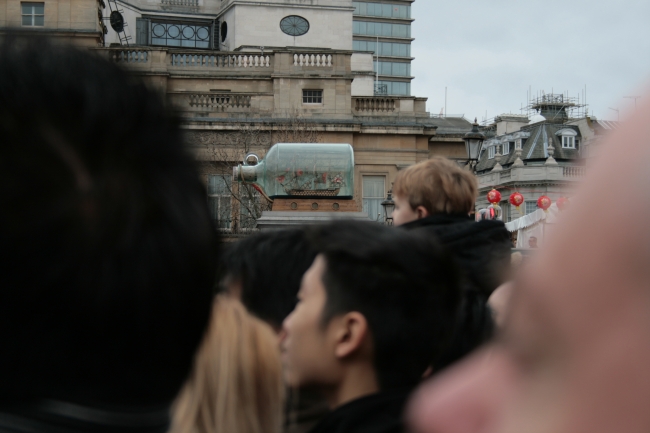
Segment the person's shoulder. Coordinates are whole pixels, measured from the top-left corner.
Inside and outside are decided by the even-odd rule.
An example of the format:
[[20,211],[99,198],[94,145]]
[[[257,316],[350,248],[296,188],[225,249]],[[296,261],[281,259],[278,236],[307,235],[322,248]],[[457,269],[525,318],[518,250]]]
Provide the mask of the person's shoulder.
[[402,420],[402,416],[408,393],[402,392],[380,392],[351,401],[337,408],[319,422],[309,433],[403,433],[405,428]]

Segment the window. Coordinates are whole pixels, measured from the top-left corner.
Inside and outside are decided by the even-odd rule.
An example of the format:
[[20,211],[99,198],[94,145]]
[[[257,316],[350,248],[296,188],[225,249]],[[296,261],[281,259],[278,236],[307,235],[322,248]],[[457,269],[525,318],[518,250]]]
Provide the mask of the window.
[[353,4],[355,10],[353,15],[360,15],[373,16],[397,18],[402,18],[407,19],[411,17],[411,6],[378,3],[354,2]]
[[281,30],[286,34],[292,36],[301,36],[305,34],[309,31],[310,26],[308,21],[304,18],[299,16],[292,15],[286,17],[281,20],[280,25]]
[[303,104],[322,104],[323,102],[323,91],[321,90],[303,90]]
[[494,159],[496,151],[496,146],[492,146],[488,147],[488,159]]
[[381,86],[385,85],[386,89],[387,95],[403,95],[410,96],[411,84],[406,82],[383,81],[379,80],[381,81],[377,81],[377,84]]
[[205,48],[210,48],[210,35],[211,33],[210,24],[196,24],[182,23],[160,22],[151,22],[151,44],[156,45],[178,47]]
[[538,209],[537,206],[537,202],[535,201],[525,201],[525,214],[529,214],[534,212]]
[[564,148],[575,149],[575,137],[573,136],[562,136],[562,147]]
[[411,44],[383,42],[379,42],[379,49],[377,49],[377,43],[374,41],[364,41],[356,40],[352,42],[354,51],[370,51],[375,53],[380,56],[403,57],[411,57]]
[[374,64],[374,69],[375,73],[379,67],[379,74],[383,75],[404,76],[410,76],[411,71],[411,67],[410,63],[399,63],[395,62],[375,61]]
[[223,22],[221,25],[220,32],[221,42],[225,42],[226,39],[228,34],[228,27],[227,22]]
[[367,213],[367,214],[372,221],[384,222],[383,209],[380,203],[385,200],[385,176],[362,176],[362,192],[363,212]]
[[411,26],[403,24],[380,23],[361,21],[353,21],[353,34],[360,35],[365,35],[389,37],[402,38],[411,38]]
[[44,26],[44,3],[42,2],[38,3],[34,2],[21,2],[22,16],[22,26]]
[[511,146],[514,147],[514,142],[507,142],[502,145],[502,155],[506,155],[510,153]]
[[208,205],[212,218],[216,221],[216,226],[220,229],[230,229],[232,217],[232,194],[230,193],[231,183],[231,178],[227,175],[210,175],[208,178]]
[[[270,210],[270,208],[266,209],[263,209],[262,199],[260,193],[254,189],[253,185],[245,185],[239,184],[240,191],[239,195],[242,201],[239,205],[240,213],[239,211],[240,229],[251,229],[255,228],[257,224],[257,220],[254,213],[262,210]],[[242,192],[242,188],[247,188],[250,190],[244,194]]]

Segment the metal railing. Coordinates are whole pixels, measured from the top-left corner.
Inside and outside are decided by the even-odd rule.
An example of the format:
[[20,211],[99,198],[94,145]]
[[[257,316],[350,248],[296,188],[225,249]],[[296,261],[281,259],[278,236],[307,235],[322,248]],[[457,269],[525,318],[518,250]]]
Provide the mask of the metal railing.
[[375,96],[382,95],[388,95],[388,85],[386,84],[381,84],[375,83],[374,88],[374,94]]

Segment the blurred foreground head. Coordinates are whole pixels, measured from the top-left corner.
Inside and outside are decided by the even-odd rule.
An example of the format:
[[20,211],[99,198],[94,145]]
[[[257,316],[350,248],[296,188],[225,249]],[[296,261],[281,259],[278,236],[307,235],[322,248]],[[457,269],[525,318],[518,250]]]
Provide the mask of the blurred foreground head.
[[[585,181],[573,207],[564,214],[546,247],[525,269],[515,283],[501,338],[483,353],[474,356],[423,387],[411,407],[411,419],[417,433],[542,433],[609,432],[626,433],[650,431],[650,269],[650,232],[646,216],[650,213],[650,104],[646,106],[612,136]],[[603,197],[616,197],[616,205],[603,206]]]
[[190,368],[192,357],[207,323],[215,275],[217,238],[208,214],[204,192],[190,155],[184,150],[178,126],[157,95],[113,65],[88,52],[48,44],[44,39],[23,40],[9,39],[0,45],[0,190],[3,205],[0,214],[0,345],[2,352],[0,374],[0,402],[63,401],[97,407],[121,408],[166,406],[177,393]]

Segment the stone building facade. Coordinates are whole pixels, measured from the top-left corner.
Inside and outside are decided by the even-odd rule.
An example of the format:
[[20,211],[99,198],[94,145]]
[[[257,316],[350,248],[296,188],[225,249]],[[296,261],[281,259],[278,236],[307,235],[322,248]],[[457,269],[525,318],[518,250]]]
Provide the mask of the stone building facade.
[[[371,75],[372,56],[346,50],[285,48],[254,52],[220,52],[151,47],[121,48],[97,49],[98,53],[140,75],[166,94],[183,117],[189,140],[200,160],[207,161],[218,156],[232,166],[242,161],[242,149],[227,138],[228,134],[241,134],[244,129],[252,128],[268,137],[268,141],[254,145],[249,150],[254,150],[262,156],[268,146],[281,138],[282,132],[298,121],[317,133],[319,143],[351,143],[355,154],[355,199],[358,209],[366,211],[376,219],[380,204],[400,169],[435,155],[441,155],[463,159],[465,150],[462,135],[471,128],[465,119],[433,119],[426,111],[426,98],[354,96],[352,90],[353,82],[363,75]],[[218,175],[215,171],[205,176]]]
[[[382,22],[410,26],[410,14],[399,15],[412,1],[393,0],[390,5],[398,7],[397,17],[362,17],[360,3],[366,3],[365,15],[372,2],[354,2],[350,0],[121,0],[44,0],[44,28],[62,30],[87,28],[88,38],[72,40],[83,46],[93,46],[96,53],[142,77],[165,95],[182,117],[189,143],[204,168],[204,175],[215,210],[215,218],[231,221],[221,225],[224,230],[243,224],[242,219],[249,216],[242,201],[228,195],[228,188],[237,188],[227,176],[249,150],[262,155],[272,143],[287,139],[289,130],[299,130],[289,140],[352,144],[355,156],[355,181],[354,202],[374,220],[398,170],[438,154],[460,160],[466,159],[462,136],[472,128],[464,118],[432,118],[426,110],[426,98],[403,95],[375,95],[376,59],[372,51],[354,50],[353,27],[353,21]],[[32,3],[9,0],[0,18],[16,24],[21,6]],[[116,33],[108,23],[110,12],[118,10],[126,22],[123,33]],[[405,56],[383,56],[398,62],[410,62],[410,49]],[[402,38],[399,43],[410,43],[410,38]]]
[[109,31],[103,19],[104,11],[106,4],[104,0],[48,0],[36,1],[4,0],[0,3],[0,35],[4,34],[9,31],[26,31],[38,33],[65,42],[87,47],[95,47],[103,45],[105,32]]

